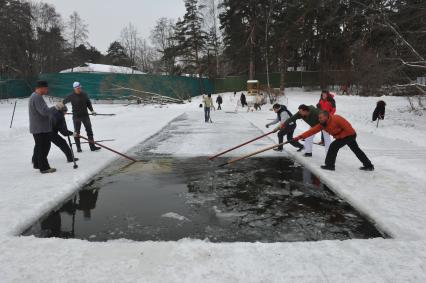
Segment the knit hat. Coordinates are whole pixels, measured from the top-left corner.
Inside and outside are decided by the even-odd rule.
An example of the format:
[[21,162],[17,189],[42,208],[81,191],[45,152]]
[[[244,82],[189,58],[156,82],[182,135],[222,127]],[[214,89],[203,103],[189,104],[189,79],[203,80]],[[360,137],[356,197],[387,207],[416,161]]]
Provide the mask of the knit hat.
[[44,80],[39,80],[41,81],[37,81],[36,87],[39,88],[49,87],[48,86],[48,82]]
[[73,84],[73,88],[80,88],[81,86],[80,82],[74,82]]

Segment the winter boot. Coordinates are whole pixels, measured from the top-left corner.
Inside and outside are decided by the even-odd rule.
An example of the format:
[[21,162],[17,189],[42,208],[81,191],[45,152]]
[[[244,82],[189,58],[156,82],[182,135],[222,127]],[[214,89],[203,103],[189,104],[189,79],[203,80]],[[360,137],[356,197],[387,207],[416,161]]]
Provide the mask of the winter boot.
[[366,166],[360,167],[360,170],[365,171],[374,171],[374,169],[375,169],[373,165],[369,165],[371,166]]
[[70,163],[74,162],[75,160],[75,162],[79,160],[79,158],[74,158],[74,160],[72,159],[68,159],[68,161],[66,162]]
[[324,165],[320,167],[322,168],[322,169],[331,171],[335,171],[335,167],[333,166]]
[[312,153],[306,153],[305,152],[304,157],[312,157]]
[[55,173],[57,170],[54,168],[50,168],[48,169],[40,172],[43,174]]
[[97,147],[95,144],[90,144],[90,150],[93,151],[97,151],[101,149],[101,147]]
[[297,151],[298,152],[302,152],[300,151],[304,150],[304,146],[300,147]]
[[272,149],[277,152],[282,152],[283,150],[283,148],[278,148],[280,147]]

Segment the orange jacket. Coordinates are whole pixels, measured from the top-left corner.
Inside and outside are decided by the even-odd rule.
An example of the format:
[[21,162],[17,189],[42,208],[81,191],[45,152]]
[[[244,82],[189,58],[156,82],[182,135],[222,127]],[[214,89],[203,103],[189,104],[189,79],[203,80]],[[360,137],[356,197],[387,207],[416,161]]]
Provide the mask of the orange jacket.
[[346,119],[339,115],[330,115],[329,119],[325,128],[320,124],[318,124],[302,134],[295,138],[296,140],[305,139],[323,130],[332,135],[336,139],[342,139],[349,136],[355,135],[356,133],[352,126]]

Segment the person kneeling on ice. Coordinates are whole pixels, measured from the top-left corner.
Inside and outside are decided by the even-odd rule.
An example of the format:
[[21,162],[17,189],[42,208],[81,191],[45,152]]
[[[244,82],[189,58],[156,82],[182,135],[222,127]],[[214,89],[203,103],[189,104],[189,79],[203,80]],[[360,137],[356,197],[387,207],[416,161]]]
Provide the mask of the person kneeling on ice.
[[64,136],[72,136],[75,134],[68,130],[66,123],[65,116],[68,110],[66,106],[60,102],[55,105],[55,109],[51,115],[51,119],[52,129],[51,136],[50,134],[51,142],[54,144],[64,153],[66,157],[68,162],[78,161],[78,157],[73,159],[73,155],[71,150],[66,140],[61,137],[58,133],[59,132]]
[[[279,144],[282,144],[284,136],[287,135],[287,139],[290,143],[290,144],[299,149],[298,151],[303,150],[304,146],[298,142],[293,142],[293,135],[297,125],[296,122],[290,122],[289,126],[285,126],[279,125],[282,127],[277,127],[274,132],[278,132],[278,138]],[[277,115],[276,119],[270,123],[266,124],[266,129],[275,124],[280,123],[287,120],[294,115],[290,112],[286,106],[278,104],[273,104],[273,110]],[[283,145],[274,149],[276,151],[283,151]]]
[[294,139],[296,141],[309,138],[322,130],[332,135],[335,139],[331,144],[327,153],[325,161],[325,165],[321,166],[322,169],[334,171],[337,154],[340,149],[346,145],[348,146],[362,163],[364,165],[359,170],[370,171],[374,171],[374,166],[365,154],[359,147],[356,140],[357,135],[351,124],[344,118],[338,115],[331,115],[326,111],[322,111],[319,115],[319,119],[320,123],[309,130],[303,133]]
[[[319,115],[320,111],[319,109],[313,106],[307,106],[303,104],[299,106],[299,112],[294,115],[290,118],[285,121],[282,127],[288,127],[292,122],[296,122],[299,119],[303,119],[309,126],[314,127],[320,123],[319,119]],[[312,157],[312,148],[313,146],[314,134],[305,140],[304,146],[305,152],[304,157]],[[327,152],[331,142],[330,136],[327,132],[323,131],[326,152]]]

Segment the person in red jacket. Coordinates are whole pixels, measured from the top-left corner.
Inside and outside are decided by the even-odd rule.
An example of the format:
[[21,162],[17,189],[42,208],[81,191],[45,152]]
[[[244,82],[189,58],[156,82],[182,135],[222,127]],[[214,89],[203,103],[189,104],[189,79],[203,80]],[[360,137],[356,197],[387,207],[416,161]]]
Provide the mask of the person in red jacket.
[[318,104],[317,105],[318,108],[324,111],[326,111],[330,113],[332,115],[334,115],[336,111],[336,103],[334,97],[335,96],[328,91],[327,90],[323,90]]
[[356,140],[357,135],[351,124],[346,119],[339,115],[331,115],[326,111],[321,111],[319,118],[320,123],[309,130],[300,135],[295,138],[295,142],[301,139],[305,139],[317,133],[322,130],[324,130],[336,139],[331,144],[327,153],[325,161],[325,165],[321,166],[322,169],[334,171],[338,151],[347,144],[364,166],[360,168],[360,170],[369,171],[374,171],[374,166],[365,154],[359,147]]
[[[336,103],[334,97],[334,95],[327,90],[322,90],[322,91],[319,102],[317,105],[317,107],[321,110],[326,111],[333,115],[335,114],[336,110]],[[321,142],[318,144],[324,146],[324,137],[322,132],[321,137]]]

